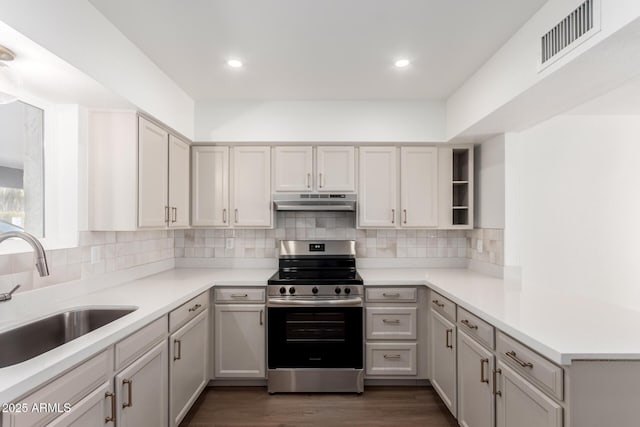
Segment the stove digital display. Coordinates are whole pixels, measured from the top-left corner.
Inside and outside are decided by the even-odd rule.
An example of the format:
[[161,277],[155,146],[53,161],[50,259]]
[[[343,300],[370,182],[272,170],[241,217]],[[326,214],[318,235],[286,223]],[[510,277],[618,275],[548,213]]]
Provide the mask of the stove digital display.
[[323,243],[313,243],[309,244],[309,251],[312,252],[324,252],[325,250],[325,244]]

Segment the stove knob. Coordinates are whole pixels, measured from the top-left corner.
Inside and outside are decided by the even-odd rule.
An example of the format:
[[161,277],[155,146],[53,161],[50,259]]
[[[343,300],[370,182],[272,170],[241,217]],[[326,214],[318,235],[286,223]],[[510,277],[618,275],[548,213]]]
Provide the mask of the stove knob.
[[338,287],[335,288],[335,293],[338,294],[342,293],[341,292],[341,289]]
[[284,294],[286,293],[286,289],[285,287],[281,287],[279,290],[280,294]]
[[347,294],[347,295],[351,293],[351,289],[347,287],[344,289],[345,294]]
[[313,287],[312,289],[312,293],[315,294],[317,294],[319,291],[317,287]]
[[295,292],[295,287],[290,287],[289,289],[289,293],[292,294],[296,293]]

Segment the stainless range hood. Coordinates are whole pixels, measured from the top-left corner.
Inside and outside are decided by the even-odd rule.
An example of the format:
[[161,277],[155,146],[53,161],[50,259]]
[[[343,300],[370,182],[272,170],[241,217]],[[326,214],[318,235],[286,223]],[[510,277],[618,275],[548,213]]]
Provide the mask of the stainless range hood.
[[275,210],[280,211],[345,211],[354,212],[356,209],[356,204],[357,196],[354,194],[329,194],[306,193],[302,194],[274,194],[273,198]]

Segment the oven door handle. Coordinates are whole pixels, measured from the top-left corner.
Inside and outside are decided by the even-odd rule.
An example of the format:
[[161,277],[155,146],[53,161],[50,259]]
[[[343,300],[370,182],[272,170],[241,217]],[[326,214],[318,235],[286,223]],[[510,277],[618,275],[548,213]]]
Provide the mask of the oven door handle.
[[284,305],[291,306],[319,306],[317,307],[326,306],[362,306],[362,298],[358,297],[353,298],[330,300],[311,300],[291,299],[273,298],[268,300],[268,305],[276,305],[280,306]]

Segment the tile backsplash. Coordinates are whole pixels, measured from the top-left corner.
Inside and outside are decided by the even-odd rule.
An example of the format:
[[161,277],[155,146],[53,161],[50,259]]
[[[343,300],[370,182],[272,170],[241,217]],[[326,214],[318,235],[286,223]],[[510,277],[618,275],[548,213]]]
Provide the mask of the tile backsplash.
[[[7,255],[0,255],[0,292],[8,290],[16,284],[21,284],[20,292],[79,279],[83,279],[155,262],[174,258],[174,231],[138,231],[134,232],[81,232],[79,236],[79,246],[75,248],[54,250],[48,250],[47,254],[50,276],[40,278],[34,268],[33,252]],[[94,254],[94,261],[92,264],[92,249]]]
[[[504,266],[504,230],[500,229],[480,229],[468,230],[467,235],[468,241],[467,258],[478,261],[500,266]],[[477,242],[481,241],[482,251],[478,251],[479,247]]]

